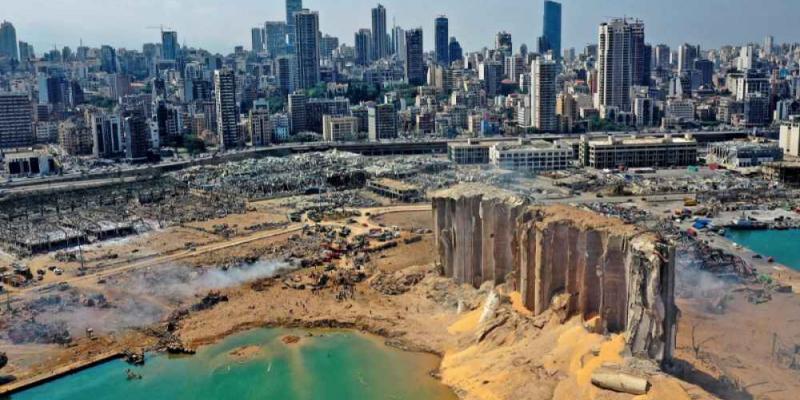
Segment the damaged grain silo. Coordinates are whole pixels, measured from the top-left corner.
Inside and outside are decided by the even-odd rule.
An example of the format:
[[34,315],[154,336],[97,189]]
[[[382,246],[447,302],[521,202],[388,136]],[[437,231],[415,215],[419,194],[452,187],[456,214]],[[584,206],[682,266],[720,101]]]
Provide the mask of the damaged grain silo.
[[554,296],[566,294],[569,298],[567,309],[569,315],[581,316],[585,319],[599,317],[602,326],[610,333],[625,333],[628,346],[634,356],[663,361],[670,359],[675,345],[676,309],[674,302],[674,247],[656,235],[619,220],[568,206],[534,206],[508,192],[481,185],[462,185],[433,195],[433,209],[438,258],[445,275],[477,287],[485,282],[504,283],[521,292],[524,305],[537,315],[547,310]]

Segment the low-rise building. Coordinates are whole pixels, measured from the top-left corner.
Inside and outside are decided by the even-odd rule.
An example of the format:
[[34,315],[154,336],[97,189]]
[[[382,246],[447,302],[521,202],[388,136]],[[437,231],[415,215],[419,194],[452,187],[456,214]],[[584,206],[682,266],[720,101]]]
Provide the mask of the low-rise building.
[[492,165],[504,169],[520,171],[530,171],[534,172],[543,171],[563,170],[570,167],[573,156],[573,152],[572,147],[540,140],[526,142],[521,139],[520,141],[508,143],[498,143],[490,148],[489,158]]
[[676,138],[669,134],[662,137],[643,137],[631,136],[627,137],[610,135],[605,138],[591,139],[585,136],[581,137],[580,153],[579,158],[584,166],[600,169],[610,169],[622,167],[632,168],[649,167],[666,167],[694,165],[697,161],[697,141],[690,135]]
[[729,141],[725,142],[715,143],[709,146],[707,158],[707,163],[716,163],[732,169],[741,168],[757,167],[763,164],[783,160],[783,151],[778,144],[774,142],[752,141]]
[[418,200],[421,198],[421,192],[418,187],[401,181],[386,178],[370,180],[367,185],[368,189],[377,194],[396,200],[407,202]]
[[58,165],[53,157],[49,154],[43,152],[27,151],[26,152],[8,153],[4,155],[3,162],[5,166],[4,171],[7,175],[13,177],[45,175],[49,175],[58,173],[59,169]]
[[774,182],[777,182],[786,185],[796,187],[800,187],[800,162],[794,161],[795,162],[782,161],[780,162],[770,162],[762,164],[762,172],[766,178]]
[[485,143],[475,140],[470,139],[465,142],[453,142],[448,144],[448,158],[456,164],[463,165],[488,164],[490,160],[489,157],[490,149],[493,144],[491,143]]

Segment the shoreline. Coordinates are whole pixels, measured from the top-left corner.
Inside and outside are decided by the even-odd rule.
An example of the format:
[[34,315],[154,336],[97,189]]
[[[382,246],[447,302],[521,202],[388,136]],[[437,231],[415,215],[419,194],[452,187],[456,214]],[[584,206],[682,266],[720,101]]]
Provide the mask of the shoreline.
[[80,361],[70,365],[64,366],[48,373],[41,374],[21,380],[16,380],[0,387],[0,396],[7,396],[40,386],[65,377],[123,357],[123,351],[116,350],[99,355],[89,360]]
[[[437,351],[421,344],[399,339],[405,333],[399,332],[392,332],[368,323],[357,323],[332,319],[307,320],[297,319],[292,321],[273,321],[261,323],[256,322],[237,326],[222,334],[196,340],[189,344],[192,348],[197,350],[218,344],[234,336],[254,330],[267,329],[279,329],[302,330],[312,333],[331,331],[347,332],[353,334],[363,335],[379,342],[388,348],[407,353],[429,355],[437,358],[437,366],[429,371],[429,376],[456,394],[455,389],[445,384],[437,372],[441,367],[444,356],[444,352]],[[8,396],[41,386],[46,384],[115,360],[123,358],[125,350],[113,350],[90,359],[60,367],[53,371],[36,375],[20,380],[16,380],[0,387],[0,396]],[[152,348],[145,351],[162,356],[169,356],[169,351],[158,351]],[[191,358],[194,354],[185,355]]]

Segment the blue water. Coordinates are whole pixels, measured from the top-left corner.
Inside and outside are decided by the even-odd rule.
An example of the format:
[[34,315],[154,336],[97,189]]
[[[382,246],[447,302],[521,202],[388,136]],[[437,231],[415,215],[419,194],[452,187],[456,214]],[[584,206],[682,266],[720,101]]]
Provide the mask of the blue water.
[[[215,400],[222,399],[328,400],[371,399],[455,400],[455,394],[427,374],[439,361],[433,356],[403,352],[387,347],[378,339],[351,332],[334,331],[318,333],[313,337],[305,337],[306,332],[275,329],[258,329],[231,337],[216,345],[203,348],[194,356],[172,357],[161,355],[149,357],[144,367],[134,368],[120,360],[109,362],[63,378],[12,396],[12,400],[44,399],[48,400],[99,399],[119,400],[140,399],[154,400],[169,399]],[[303,338],[296,344],[285,344],[280,340],[287,333]],[[129,368],[143,376],[141,380],[127,380],[125,372]],[[237,356],[231,353],[246,348],[252,350],[249,357]]]
[[796,270],[800,271],[800,230],[757,230],[753,231],[739,230],[728,230],[726,233],[727,238],[765,257],[772,257],[779,263]]

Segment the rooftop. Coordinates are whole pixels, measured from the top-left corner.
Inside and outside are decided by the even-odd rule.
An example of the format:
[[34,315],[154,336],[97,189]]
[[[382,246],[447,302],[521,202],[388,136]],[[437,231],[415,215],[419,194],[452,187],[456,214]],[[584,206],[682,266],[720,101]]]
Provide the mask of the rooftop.
[[638,145],[673,144],[695,144],[698,142],[690,135],[679,137],[670,136],[662,137],[657,137],[649,136],[645,137],[631,136],[609,136],[605,138],[590,138],[585,141],[592,145],[596,146],[611,145]]

